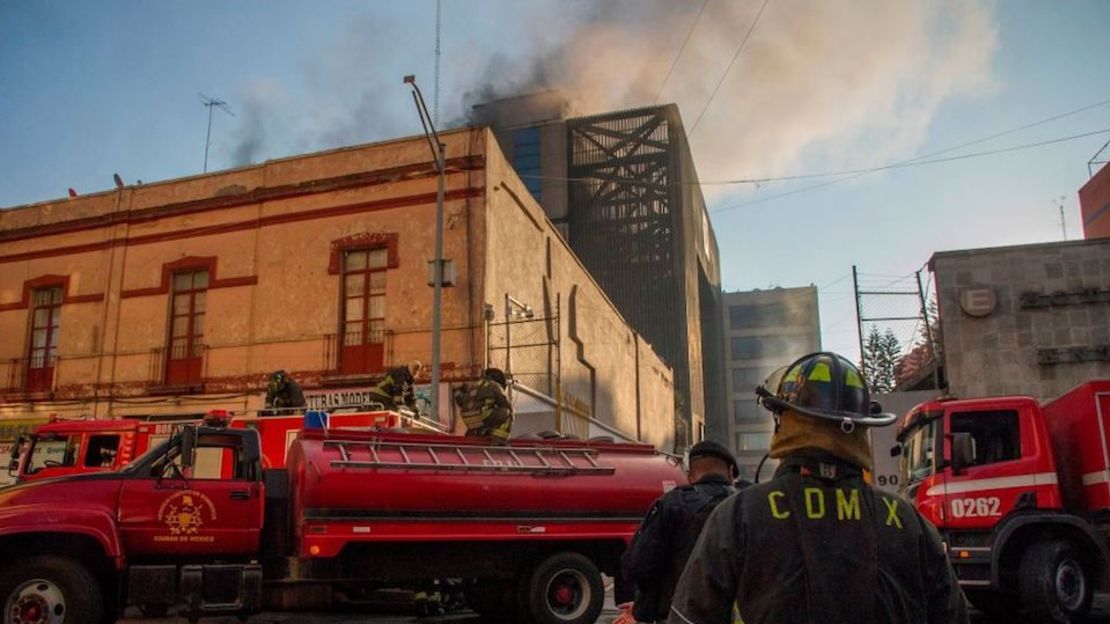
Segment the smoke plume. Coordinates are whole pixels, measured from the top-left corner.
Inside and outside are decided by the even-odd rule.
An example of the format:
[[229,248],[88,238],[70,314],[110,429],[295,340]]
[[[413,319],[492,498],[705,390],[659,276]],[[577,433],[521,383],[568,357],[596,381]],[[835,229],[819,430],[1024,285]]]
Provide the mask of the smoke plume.
[[[475,3],[446,0],[444,6],[444,41],[441,128],[470,122],[471,107],[484,101],[545,89],[560,89],[567,97],[575,115],[662,103],[678,103],[702,180],[775,176],[819,163],[822,168],[868,165],[906,156],[919,146],[938,107],[951,98],[973,96],[994,86],[992,62],[997,43],[994,6],[989,0],[900,2],[885,0],[830,2],[819,0],[770,0],[750,38],[702,116],[702,112],[762,3],[758,0],[709,0],[666,85],[662,84],[702,3],[696,0],[490,1]],[[266,110],[280,105],[270,100],[243,118],[235,159],[276,155],[336,146],[420,132],[408,93],[397,83],[413,62],[397,53],[429,38],[428,30],[413,30],[408,21],[379,16],[353,21],[332,47],[309,57],[304,68],[309,95],[283,104],[297,111],[281,114]],[[276,97],[274,88],[261,93]]]

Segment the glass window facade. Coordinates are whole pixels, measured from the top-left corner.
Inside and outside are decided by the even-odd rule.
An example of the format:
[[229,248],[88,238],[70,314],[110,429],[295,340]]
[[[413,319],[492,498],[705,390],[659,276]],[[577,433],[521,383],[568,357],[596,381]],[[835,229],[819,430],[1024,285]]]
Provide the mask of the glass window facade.
[[540,129],[535,127],[517,129],[513,133],[513,166],[529,191],[537,201],[541,201],[541,189],[540,142]]

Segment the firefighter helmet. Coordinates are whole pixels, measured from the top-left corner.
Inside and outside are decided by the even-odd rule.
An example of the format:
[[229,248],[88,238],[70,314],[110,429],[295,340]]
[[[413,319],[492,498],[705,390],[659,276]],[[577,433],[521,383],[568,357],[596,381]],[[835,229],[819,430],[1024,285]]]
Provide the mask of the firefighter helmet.
[[503,388],[507,388],[507,378],[505,373],[501,369],[495,368],[486,368],[482,376],[497,383]]
[[841,356],[827,351],[809,354],[774,372],[756,391],[760,404],[777,415],[789,409],[815,418],[838,421],[849,430],[853,425],[884,426],[892,424],[897,418],[896,414],[882,413],[880,405],[870,400],[870,393],[862,375],[856,366]]

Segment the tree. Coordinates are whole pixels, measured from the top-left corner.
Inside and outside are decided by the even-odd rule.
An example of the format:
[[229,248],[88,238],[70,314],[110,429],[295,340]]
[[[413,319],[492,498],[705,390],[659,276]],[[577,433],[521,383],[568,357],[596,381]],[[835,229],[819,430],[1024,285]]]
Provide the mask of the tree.
[[895,385],[900,386],[914,381],[921,371],[934,364],[938,357],[938,352],[941,341],[940,333],[941,328],[937,304],[935,297],[930,297],[926,306],[926,324],[920,326],[913,346],[909,352],[897,362],[895,374]]
[[901,346],[899,341],[889,328],[885,333],[880,333],[877,327],[873,325],[864,346],[863,371],[871,392],[888,392],[894,389],[895,381],[895,371],[901,357]]

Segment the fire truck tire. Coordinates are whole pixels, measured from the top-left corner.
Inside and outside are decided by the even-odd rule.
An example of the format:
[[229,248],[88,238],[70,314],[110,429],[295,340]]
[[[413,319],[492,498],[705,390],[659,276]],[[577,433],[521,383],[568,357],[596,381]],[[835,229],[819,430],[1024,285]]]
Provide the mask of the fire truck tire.
[[985,614],[998,618],[1011,618],[1017,615],[1020,608],[1020,604],[1014,595],[1001,592],[986,590],[965,589],[964,593],[971,606]]
[[100,624],[104,608],[98,581],[82,564],[68,558],[56,556],[38,556],[5,567],[0,572],[0,606],[4,622],[19,621],[19,613],[27,621],[38,621],[42,617],[35,615],[49,610],[55,617],[61,616],[63,624]]
[[535,566],[527,577],[527,590],[522,599],[526,619],[533,624],[591,624],[597,620],[603,607],[604,589],[601,573],[591,560],[577,553],[563,552],[552,555]]
[[1064,540],[1054,540],[1032,544],[1022,556],[1019,576],[1022,604],[1031,620],[1064,624],[1083,621],[1090,609],[1093,596],[1093,589],[1089,575],[1082,565],[1082,560],[1074,546]]

